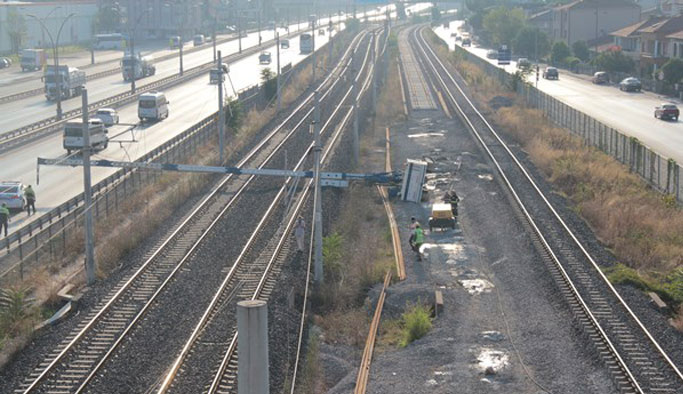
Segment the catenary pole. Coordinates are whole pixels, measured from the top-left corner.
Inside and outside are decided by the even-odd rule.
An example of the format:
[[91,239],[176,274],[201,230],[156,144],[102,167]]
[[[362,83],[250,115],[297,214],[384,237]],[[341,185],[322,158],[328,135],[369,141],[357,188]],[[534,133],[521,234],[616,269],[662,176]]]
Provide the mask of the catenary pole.
[[323,266],[323,256],[322,249],[323,245],[322,226],[322,205],[320,179],[320,171],[321,151],[322,149],[320,141],[320,119],[319,96],[319,91],[315,89],[314,96],[314,119],[313,123],[314,139],[314,180],[315,184],[314,193],[314,240],[315,244],[314,255],[314,282],[321,285],[324,281]]
[[84,144],[82,154],[84,166],[83,167],[85,215],[85,270],[88,285],[92,285],[95,280],[94,236],[93,226],[92,209],[91,171],[90,162],[90,154],[91,148],[87,89],[82,89],[82,108],[83,138]]
[[216,65],[218,72],[219,76],[218,83],[218,99],[219,121],[218,134],[219,132],[219,160],[222,165],[224,163],[224,159],[225,141],[224,143],[225,135],[225,110],[223,100],[223,82],[224,78],[222,64],[222,55],[220,49],[217,53],[217,61]]

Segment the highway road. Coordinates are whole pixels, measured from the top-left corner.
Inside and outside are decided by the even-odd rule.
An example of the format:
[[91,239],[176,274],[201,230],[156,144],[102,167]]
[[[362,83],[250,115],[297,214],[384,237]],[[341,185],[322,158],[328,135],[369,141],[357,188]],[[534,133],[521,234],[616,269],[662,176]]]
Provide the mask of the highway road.
[[[559,81],[539,79],[538,86],[540,90],[585,113],[628,136],[635,137],[653,150],[668,158],[672,158],[679,163],[683,163],[683,118],[677,121],[665,121],[654,118],[654,107],[664,102],[674,102],[683,110],[681,101],[657,95],[651,92],[621,92],[615,84],[610,86],[591,84],[589,76],[571,73],[561,69]],[[447,42],[452,50],[456,44],[455,38],[450,36],[463,22],[454,20],[447,29],[441,26],[434,29],[435,33]],[[464,48],[485,60],[487,49],[476,45]],[[506,71],[513,72],[517,69],[514,61],[505,67]],[[529,83],[535,83],[535,74],[529,77]],[[498,62],[494,59],[486,59],[494,65]]]
[[[208,73],[203,76],[164,91],[170,102],[169,118],[156,123],[135,127],[132,132],[138,142],[134,143],[110,143],[107,149],[94,155],[95,158],[129,161],[137,159],[217,110],[217,88],[208,82]],[[0,180],[15,180],[34,185],[36,191],[38,213],[46,212],[76,195],[82,191],[82,168],[52,167],[42,167],[40,173],[40,184],[36,186],[36,157],[55,158],[66,157],[66,152],[62,147],[62,134],[55,134],[0,156]],[[273,55],[273,63],[269,65],[259,65],[257,53],[230,65],[231,78],[236,91],[260,82],[260,71],[266,67],[275,68],[275,46],[264,46],[264,50],[270,51]],[[290,48],[281,50],[281,66],[288,63],[297,64],[307,56],[299,52],[299,36],[290,39]],[[124,124],[138,124],[137,102],[119,109],[120,122]],[[27,217],[25,213],[18,213],[13,216],[10,226],[10,232],[38,216]],[[93,184],[116,171],[108,168],[92,168]],[[321,36],[316,33],[316,47],[322,46],[329,40],[329,33]],[[110,128],[110,137],[126,130],[126,126],[121,125]],[[131,140],[131,133],[119,136],[119,139]],[[228,82],[225,89],[231,93]]]

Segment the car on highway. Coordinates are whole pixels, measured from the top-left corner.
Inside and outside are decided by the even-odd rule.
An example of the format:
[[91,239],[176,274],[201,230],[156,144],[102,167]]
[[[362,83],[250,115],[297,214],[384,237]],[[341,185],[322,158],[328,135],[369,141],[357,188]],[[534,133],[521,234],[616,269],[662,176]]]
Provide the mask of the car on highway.
[[280,41],[280,46],[282,49],[286,49],[290,47],[290,41],[288,39],[284,39]]
[[271,54],[270,52],[264,51],[259,55],[259,63],[262,64],[270,64],[272,60]]
[[195,46],[199,46],[205,43],[205,36],[202,34],[198,34],[193,37],[193,45]]
[[462,45],[463,47],[467,46],[471,46],[472,42],[471,44],[471,39],[469,38],[464,38],[462,41]]
[[0,57],[0,69],[10,67],[12,63],[11,59],[6,57],[2,57],[1,59]]
[[119,123],[119,116],[116,110],[112,108],[99,108],[93,117],[100,119],[106,127],[111,126]]
[[625,91],[634,91],[638,92],[642,90],[642,85],[640,80],[634,77],[629,77],[622,80],[619,84],[619,86],[620,90]]
[[461,41],[462,39],[463,38],[459,35],[456,35],[455,38],[456,41]]
[[655,107],[654,118],[674,120],[677,121],[679,117],[680,112],[676,105],[672,103],[662,103],[659,107]]
[[141,122],[148,120],[160,120],[169,117],[169,110],[168,106],[169,102],[164,93],[160,92],[149,92],[140,95],[138,99],[138,116]]
[[553,67],[546,67],[543,72],[543,78],[548,80],[552,79],[557,80],[559,79],[559,72],[557,68]]
[[527,69],[531,67],[531,62],[526,58],[519,58],[517,61],[517,68],[522,69]]
[[455,32],[454,32],[450,34],[450,37],[457,37],[457,33]]
[[325,29],[319,29],[318,34],[322,36],[323,35],[325,35]]
[[591,80],[593,84],[602,84],[609,83],[609,75],[606,73],[608,72],[600,71],[599,72],[595,72]]
[[24,186],[21,182],[13,181],[0,181],[0,204],[5,203],[8,209],[13,210],[23,210],[25,202],[23,195]]
[[486,57],[489,59],[497,59],[498,55],[498,51],[493,49],[486,51]]

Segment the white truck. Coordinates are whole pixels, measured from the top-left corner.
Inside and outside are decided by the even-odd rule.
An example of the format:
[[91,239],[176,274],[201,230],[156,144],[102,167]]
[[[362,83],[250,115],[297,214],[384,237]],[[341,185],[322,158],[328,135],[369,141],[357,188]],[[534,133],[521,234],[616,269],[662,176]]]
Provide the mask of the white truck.
[[46,65],[47,61],[47,55],[44,49],[23,49],[21,55],[21,59],[20,63],[21,65],[22,71],[33,71],[40,70]]
[[46,98],[51,101],[57,99],[58,93],[58,81],[60,81],[61,98],[64,99],[79,96],[86,83],[86,76],[85,72],[74,67],[64,66],[60,66],[55,70],[55,66],[47,65],[43,79],[45,83],[45,90]]
[[153,75],[155,74],[156,70],[155,66],[153,64],[153,56],[141,56],[138,52],[138,55],[126,54],[121,61],[121,67],[124,80],[129,81],[134,78],[138,79]]
[[[70,155],[72,151],[79,151],[83,149],[85,145],[83,135],[84,128],[82,121],[70,121],[65,124],[63,135],[63,147],[68,151],[66,152]],[[100,119],[89,119],[90,144],[93,149],[100,150],[106,149],[108,145],[108,130]]]

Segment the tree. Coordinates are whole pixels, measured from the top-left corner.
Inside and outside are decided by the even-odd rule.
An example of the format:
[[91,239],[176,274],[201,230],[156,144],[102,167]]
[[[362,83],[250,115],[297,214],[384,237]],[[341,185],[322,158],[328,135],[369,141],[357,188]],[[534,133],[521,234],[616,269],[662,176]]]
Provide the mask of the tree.
[[269,68],[267,67],[261,70],[261,79],[264,92],[267,101],[269,101],[276,95],[277,91],[277,82],[275,73]]
[[8,7],[6,27],[10,41],[12,52],[18,54],[27,35],[27,29],[24,17],[17,11],[15,7]]
[[530,58],[536,58],[536,53],[540,59],[549,53],[550,49],[550,43],[547,35],[536,28],[526,26],[519,31],[513,43],[513,50],[518,54]]
[[587,43],[584,41],[577,41],[572,45],[572,49],[575,56],[584,62],[588,61],[590,56],[590,52]]
[[632,71],[634,68],[634,63],[632,59],[623,54],[621,50],[614,50],[612,51],[607,51],[600,54],[593,60],[593,64],[600,69],[609,72],[623,72],[627,73]]
[[664,74],[664,79],[670,84],[674,84],[683,81],[683,59],[677,58],[672,58],[662,66],[662,71]]
[[95,29],[98,32],[115,32],[120,28],[121,16],[118,9],[110,7],[100,7],[94,19]]
[[558,64],[563,62],[565,58],[566,58],[572,54],[568,45],[562,41],[560,41],[553,44],[552,48],[551,57],[551,62],[554,64]]
[[523,12],[520,8],[512,9],[500,6],[490,11],[484,16],[483,23],[484,29],[490,32],[492,41],[494,45],[507,44],[511,44],[512,42],[524,25],[525,21],[525,17]]

